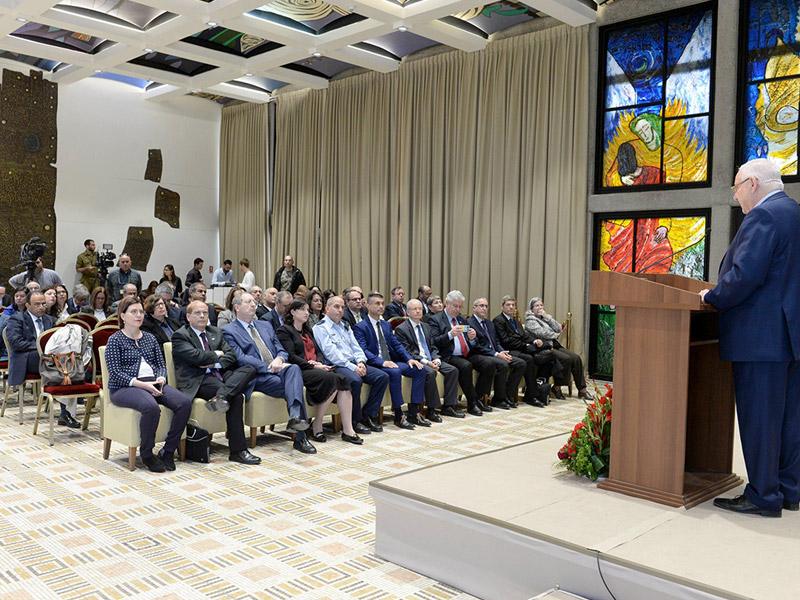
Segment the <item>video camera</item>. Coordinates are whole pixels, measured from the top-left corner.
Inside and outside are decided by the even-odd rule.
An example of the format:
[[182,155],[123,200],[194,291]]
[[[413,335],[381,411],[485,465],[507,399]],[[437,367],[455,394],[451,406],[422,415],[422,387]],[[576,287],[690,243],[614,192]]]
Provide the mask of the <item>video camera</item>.
[[20,255],[20,264],[12,267],[12,271],[25,267],[27,271],[24,280],[24,284],[26,284],[34,279],[37,260],[43,257],[48,245],[38,237],[33,237],[21,246]]
[[113,251],[113,244],[102,244],[102,252],[98,251],[95,252],[95,263],[98,270],[98,278],[97,285],[103,287],[105,286],[109,269],[115,265],[116,255]]

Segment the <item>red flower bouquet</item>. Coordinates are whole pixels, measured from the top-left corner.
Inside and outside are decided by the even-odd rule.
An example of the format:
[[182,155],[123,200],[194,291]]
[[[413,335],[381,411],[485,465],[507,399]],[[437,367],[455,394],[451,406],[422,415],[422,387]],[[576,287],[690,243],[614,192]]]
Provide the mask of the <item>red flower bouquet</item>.
[[609,468],[612,397],[612,388],[610,384],[605,384],[606,392],[602,396],[595,392],[595,401],[590,403],[584,400],[587,407],[585,415],[582,421],[576,424],[567,443],[558,451],[559,464],[580,476],[586,477],[594,481],[601,476],[607,476]]

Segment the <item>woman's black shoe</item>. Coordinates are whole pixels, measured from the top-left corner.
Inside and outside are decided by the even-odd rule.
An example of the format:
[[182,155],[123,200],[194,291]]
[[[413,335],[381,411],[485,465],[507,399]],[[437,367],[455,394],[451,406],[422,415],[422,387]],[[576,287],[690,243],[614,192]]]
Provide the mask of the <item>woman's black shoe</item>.
[[327,438],[324,432],[320,431],[319,433],[312,433],[311,438],[315,441],[323,443],[327,441]]

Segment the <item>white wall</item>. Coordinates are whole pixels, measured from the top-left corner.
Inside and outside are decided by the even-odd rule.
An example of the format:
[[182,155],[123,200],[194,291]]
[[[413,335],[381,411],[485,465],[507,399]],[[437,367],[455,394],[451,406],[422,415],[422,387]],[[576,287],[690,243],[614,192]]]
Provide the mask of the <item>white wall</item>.
[[[197,255],[205,259],[204,278],[210,284],[208,266],[218,266],[218,185],[220,106],[208,100],[186,96],[163,102],[145,101],[141,90],[120,82],[90,77],[68,86],[59,86],[56,215],[56,269],[71,289],[74,282],[76,256],[83,251],[83,239],[93,238],[99,249],[103,243],[111,243],[118,255],[124,246],[129,226],[149,226],[153,228],[154,246],[147,270],[142,273],[143,286],[160,278],[164,263],[174,263],[177,274],[183,279]],[[161,148],[164,166],[160,185],[181,195],[180,229],[174,229],[154,216],[155,193],[159,184],[144,180],[149,148]]]

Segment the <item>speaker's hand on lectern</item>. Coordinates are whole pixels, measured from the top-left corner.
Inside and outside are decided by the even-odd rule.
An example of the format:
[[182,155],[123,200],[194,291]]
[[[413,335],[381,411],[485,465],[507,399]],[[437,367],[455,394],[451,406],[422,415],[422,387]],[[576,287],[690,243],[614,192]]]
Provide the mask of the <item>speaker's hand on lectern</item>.
[[701,298],[701,302],[705,302],[705,298],[706,294],[711,290],[708,289],[704,289],[699,292],[698,293]]

